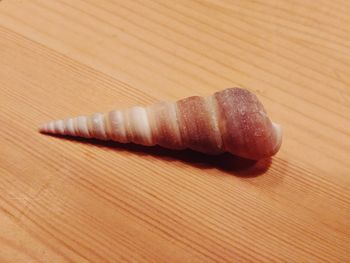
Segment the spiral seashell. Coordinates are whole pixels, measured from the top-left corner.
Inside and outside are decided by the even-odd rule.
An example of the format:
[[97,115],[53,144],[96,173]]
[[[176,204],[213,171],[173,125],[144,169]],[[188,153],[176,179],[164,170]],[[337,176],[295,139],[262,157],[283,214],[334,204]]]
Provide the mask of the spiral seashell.
[[45,133],[94,138],[102,140],[111,140],[123,143],[131,142],[147,146],[156,145],[172,149],[182,149],[189,148],[207,154],[217,154],[228,152],[245,158],[259,160],[273,155],[280,149],[282,138],[282,129],[279,125],[270,121],[263,106],[255,95],[246,90],[238,88],[230,88],[216,93],[208,97],[193,96],[174,102],[162,102],[146,107],[133,107],[123,110],[114,110],[108,113],[96,113],[90,116],[81,116],[64,120],[51,121],[40,126],[39,131]]

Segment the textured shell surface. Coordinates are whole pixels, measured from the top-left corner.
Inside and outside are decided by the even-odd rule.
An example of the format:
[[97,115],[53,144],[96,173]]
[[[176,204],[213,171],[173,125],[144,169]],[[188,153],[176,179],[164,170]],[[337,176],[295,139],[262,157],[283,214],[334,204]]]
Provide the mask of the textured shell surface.
[[241,157],[258,160],[276,154],[282,143],[282,131],[281,126],[271,121],[257,96],[247,90],[239,88],[230,88],[218,92],[208,97],[195,96],[182,99],[176,102],[161,102],[145,107],[137,106],[122,110],[116,110],[106,113],[96,113],[89,116],[81,116],[48,122],[40,126],[39,131],[45,133],[92,138],[103,140],[112,140],[123,143],[131,142],[147,146],[158,145],[172,149],[184,149],[189,148],[207,154],[217,154],[228,152]]

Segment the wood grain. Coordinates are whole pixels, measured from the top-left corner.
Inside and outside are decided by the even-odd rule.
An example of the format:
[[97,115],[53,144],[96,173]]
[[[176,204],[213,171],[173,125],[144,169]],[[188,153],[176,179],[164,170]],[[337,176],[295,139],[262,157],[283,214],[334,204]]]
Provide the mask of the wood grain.
[[[350,87],[350,2],[343,0],[325,1],[286,0],[280,1],[185,0],[175,1],[147,0],[122,1],[65,0],[55,1],[33,0],[2,0],[0,7],[0,262],[350,262]],[[232,85],[247,88],[259,96],[273,120],[284,125],[284,140],[281,151],[273,159],[253,164],[228,155],[209,157],[188,151],[180,152],[103,142],[57,138],[39,134],[36,129],[40,123],[49,120],[137,105],[145,105],[162,100],[171,101],[193,95],[208,95]]]

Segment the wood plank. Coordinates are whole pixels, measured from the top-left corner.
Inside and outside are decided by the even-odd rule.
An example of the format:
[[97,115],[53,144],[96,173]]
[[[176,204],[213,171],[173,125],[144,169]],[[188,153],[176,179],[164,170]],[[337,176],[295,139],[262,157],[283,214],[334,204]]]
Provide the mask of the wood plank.
[[[350,164],[350,43],[349,18],[350,4],[346,1],[258,0],[240,1],[218,0],[162,1],[158,0],[112,1],[86,1],[2,0],[0,7],[0,262],[346,262],[350,260]],[[264,160],[254,164],[226,154],[212,157],[188,151],[172,151],[160,148],[44,136],[37,132],[38,125],[47,120],[153,103],[162,100],[174,101],[192,95],[208,95],[218,90],[238,85],[257,93],[274,121],[281,123],[284,129],[284,141],[280,152],[270,160]]]

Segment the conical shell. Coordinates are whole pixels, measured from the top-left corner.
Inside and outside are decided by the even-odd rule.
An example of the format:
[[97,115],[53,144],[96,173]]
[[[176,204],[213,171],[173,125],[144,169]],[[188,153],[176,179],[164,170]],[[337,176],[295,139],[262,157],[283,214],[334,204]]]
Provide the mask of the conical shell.
[[183,149],[188,148],[208,154],[218,154],[226,152],[250,159],[262,159],[273,155],[279,150],[282,139],[282,131],[280,125],[271,122],[263,106],[255,95],[246,90],[238,88],[230,88],[216,93],[208,97],[202,97],[196,96],[183,99],[176,102],[162,102],[146,107],[134,107],[123,110],[115,110],[108,113],[96,113],[90,116],[81,116],[64,120],[51,121],[40,126],[40,132],[46,133],[94,138],[105,140],[112,140],[123,143],[131,142],[147,146],[156,145],[172,149]]

